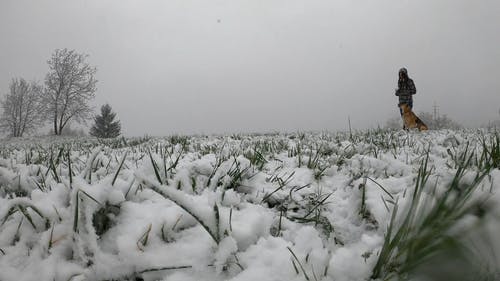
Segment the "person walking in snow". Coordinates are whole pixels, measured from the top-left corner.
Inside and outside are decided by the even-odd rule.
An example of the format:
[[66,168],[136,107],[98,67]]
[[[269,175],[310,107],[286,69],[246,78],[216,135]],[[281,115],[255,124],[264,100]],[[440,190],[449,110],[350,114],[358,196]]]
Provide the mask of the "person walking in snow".
[[[401,68],[399,71],[398,88],[395,92],[395,95],[399,97],[399,101],[398,106],[398,108],[400,104],[407,104],[411,110],[413,106],[413,102],[412,95],[416,94],[416,89],[413,80],[409,78],[408,73],[406,68]],[[400,107],[400,112],[401,116],[404,115]]]

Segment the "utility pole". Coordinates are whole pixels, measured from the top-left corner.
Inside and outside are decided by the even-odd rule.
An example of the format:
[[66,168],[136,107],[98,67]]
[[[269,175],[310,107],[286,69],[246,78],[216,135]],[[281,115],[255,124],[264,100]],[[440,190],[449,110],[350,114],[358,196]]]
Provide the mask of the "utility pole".
[[439,129],[441,125],[437,123],[439,123],[439,107],[434,100],[433,111],[433,121],[435,128]]
[[433,110],[434,114],[433,114],[434,116],[433,117],[435,121],[438,119],[439,110],[439,106],[436,105],[436,102],[434,102]]

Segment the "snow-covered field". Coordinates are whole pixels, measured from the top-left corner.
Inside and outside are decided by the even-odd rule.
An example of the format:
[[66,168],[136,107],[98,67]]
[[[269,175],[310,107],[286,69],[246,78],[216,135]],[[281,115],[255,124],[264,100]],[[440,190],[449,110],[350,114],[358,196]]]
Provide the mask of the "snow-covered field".
[[379,130],[353,133],[281,134],[119,139],[103,142],[91,139],[25,139],[5,140],[0,143],[0,280],[187,280],[332,280],[336,281],[407,278],[423,280],[464,280],[474,274],[471,280],[499,280],[500,195],[500,152],[498,134],[485,131],[431,131],[424,133]]

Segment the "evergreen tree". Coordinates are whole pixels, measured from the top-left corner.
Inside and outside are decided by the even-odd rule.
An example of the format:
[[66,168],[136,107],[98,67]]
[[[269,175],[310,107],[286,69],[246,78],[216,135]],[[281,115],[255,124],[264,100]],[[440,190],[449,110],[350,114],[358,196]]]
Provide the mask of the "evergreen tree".
[[121,129],[121,125],[119,120],[114,121],[116,113],[112,112],[112,107],[108,104],[106,104],[101,107],[101,114],[94,117],[95,124],[91,127],[90,131],[90,135],[100,138],[113,138],[119,136]]

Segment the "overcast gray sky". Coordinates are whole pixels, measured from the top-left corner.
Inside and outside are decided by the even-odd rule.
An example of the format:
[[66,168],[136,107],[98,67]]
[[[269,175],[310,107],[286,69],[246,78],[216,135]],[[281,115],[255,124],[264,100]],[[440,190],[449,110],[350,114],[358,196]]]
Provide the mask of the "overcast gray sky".
[[443,113],[467,126],[477,126],[500,117],[500,0],[326,0],[113,0],[0,0],[0,93],[7,93],[10,78],[20,77],[42,81],[48,70],[47,61],[55,48],[70,48],[90,55],[89,62],[97,67],[98,88],[95,101],[96,108],[108,101],[120,117],[125,135],[163,135],[175,133],[211,133],[286,130],[346,130],[348,115],[354,128],[361,129],[384,125],[388,118],[398,116],[396,89],[398,68],[406,66],[417,87],[417,93],[414,97],[414,111],[431,111],[434,101]]

